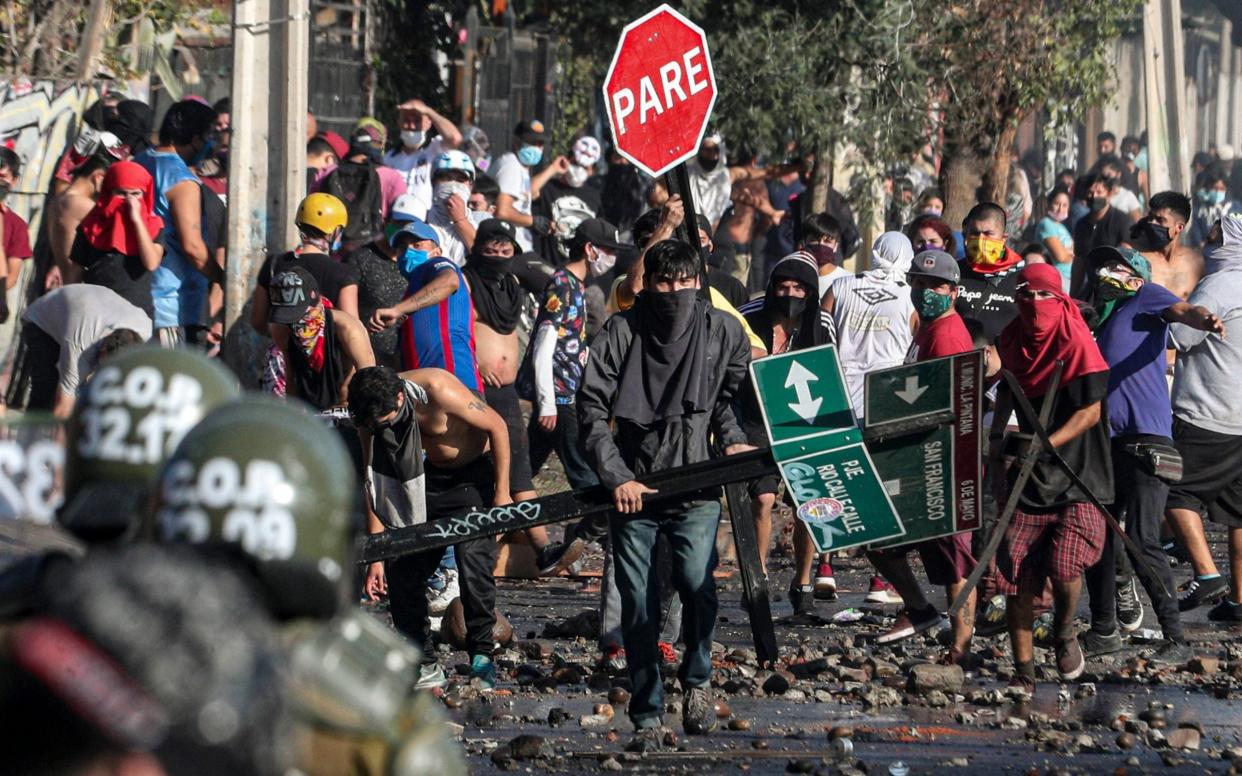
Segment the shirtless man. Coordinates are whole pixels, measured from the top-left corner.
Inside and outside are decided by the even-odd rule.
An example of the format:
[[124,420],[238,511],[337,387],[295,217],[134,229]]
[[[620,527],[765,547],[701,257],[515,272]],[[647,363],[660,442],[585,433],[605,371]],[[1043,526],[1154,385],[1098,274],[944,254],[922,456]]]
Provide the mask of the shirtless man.
[[1146,215],[1132,227],[1130,244],[1150,262],[1152,270],[1152,282],[1164,287],[1185,301],[1205,274],[1205,264],[1199,249],[1180,244],[1179,240],[1191,218],[1191,201],[1179,192],[1165,191],[1151,197]]
[[[497,219],[488,219],[478,225],[472,250],[466,257],[463,272],[470,294],[473,311],[476,360],[487,404],[504,418],[508,426],[511,454],[510,482],[514,501],[536,498],[530,466],[528,433],[515,386],[521,356],[516,328],[519,321],[525,294],[518,280],[510,270],[514,258],[520,251],[513,225]],[[537,562],[542,572],[549,573],[576,560],[551,552],[545,527],[537,527],[526,532],[538,555]]]
[[[399,374],[386,366],[359,370],[351,386],[348,406],[356,424],[363,454],[369,533],[378,533],[490,506],[501,507],[511,503],[509,478],[510,450],[505,420],[481,401],[451,373],[437,368],[416,369]],[[448,683],[430,640],[426,581],[439,564],[443,549],[370,564],[364,590],[372,600],[387,592],[395,627],[424,651],[418,688],[435,688]],[[496,673],[492,660],[496,589],[492,574],[498,550],[494,539],[487,537],[455,544],[472,677],[486,690],[495,687]]]
[[48,238],[53,260],[52,266],[48,268],[44,284],[46,290],[81,281],[82,267],[70,260],[70,255],[79,224],[94,207],[107,170],[114,159],[104,151],[100,150],[72,172],[72,180],[64,191],[50,199],[46,221]]
[[759,233],[766,233],[771,226],[778,225],[785,212],[774,208],[769,200],[764,168],[756,166],[754,154],[743,150],[737,160],[738,166],[730,168],[732,186],[731,195],[733,214],[725,223],[725,233],[734,246],[735,260],[732,274],[749,289],[751,284],[753,244],[757,221],[762,218],[762,222],[758,227]]

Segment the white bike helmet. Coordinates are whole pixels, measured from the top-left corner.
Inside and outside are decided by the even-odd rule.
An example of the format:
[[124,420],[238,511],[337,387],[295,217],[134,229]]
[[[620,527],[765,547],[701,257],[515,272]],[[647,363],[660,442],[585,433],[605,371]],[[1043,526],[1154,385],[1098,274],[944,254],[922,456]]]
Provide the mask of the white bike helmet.
[[475,168],[469,156],[464,152],[457,150],[451,150],[439,155],[434,161],[432,175],[433,180],[443,171],[457,171],[464,172],[472,182],[475,176]]

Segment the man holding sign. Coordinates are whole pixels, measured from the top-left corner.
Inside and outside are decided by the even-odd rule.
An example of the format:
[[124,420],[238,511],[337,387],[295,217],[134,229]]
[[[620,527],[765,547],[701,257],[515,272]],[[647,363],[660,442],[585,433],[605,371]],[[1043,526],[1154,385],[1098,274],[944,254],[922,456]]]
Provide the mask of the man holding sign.
[[673,551],[672,581],[683,603],[685,652],[678,675],[684,692],[683,725],[688,734],[710,733],[717,725],[710,690],[712,637],[718,608],[713,572],[717,564],[715,539],[721,512],[718,490],[708,490],[673,501],[648,504],[659,495],[638,480],[650,473],[711,459],[711,434],[724,444],[727,455],[752,450],[732,408],[750,362],[750,346],[735,318],[710,307],[699,295],[699,256],[686,244],[665,239],[646,253],[644,289],[631,309],[610,317],[594,340],[577,401],[587,454],[602,485],[612,490],[617,510],[611,521],[611,538],[632,696],[627,711],[637,730],[634,746],[641,751],[662,746],[664,699],[657,644],[660,619],[655,547],[658,535],[665,534]]
[[[908,550],[917,549],[923,561],[929,581],[945,588],[950,602],[956,598],[975,565],[969,531],[890,549],[872,551],[867,555],[877,570],[901,595],[904,605],[891,629],[876,639],[877,643],[893,643],[939,625],[944,621],[937,608],[926,599],[907,559]],[[960,270],[955,259],[944,251],[928,250],[915,256],[909,273],[910,295],[920,322],[907,361],[925,361],[968,352],[974,349],[973,341],[954,305],[960,281]],[[947,662],[957,663],[968,655],[973,631],[976,594],[972,591],[966,603],[952,620],[953,640]]]

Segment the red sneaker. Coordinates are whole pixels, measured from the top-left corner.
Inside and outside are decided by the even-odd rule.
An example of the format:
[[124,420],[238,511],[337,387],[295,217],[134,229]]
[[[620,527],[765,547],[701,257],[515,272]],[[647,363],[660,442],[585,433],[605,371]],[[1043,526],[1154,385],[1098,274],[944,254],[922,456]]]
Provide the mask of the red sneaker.
[[613,646],[606,649],[599,661],[599,666],[603,669],[610,672],[617,673],[623,672],[627,669],[626,653],[624,648],[617,646]]
[[866,603],[880,604],[900,604],[904,601],[892,585],[878,575],[872,576],[869,591],[864,599]]
[[818,564],[814,582],[814,598],[817,600],[837,600],[837,588],[832,567],[828,562],[822,562]]
[[673,644],[668,642],[659,642],[658,646],[661,662],[664,664],[677,664],[679,661],[679,657]]

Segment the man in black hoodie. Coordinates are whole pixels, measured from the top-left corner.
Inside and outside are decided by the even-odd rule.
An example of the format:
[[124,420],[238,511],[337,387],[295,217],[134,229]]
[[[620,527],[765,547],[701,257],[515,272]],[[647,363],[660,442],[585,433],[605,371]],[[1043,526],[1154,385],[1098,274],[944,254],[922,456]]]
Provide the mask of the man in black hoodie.
[[721,512],[718,490],[712,489],[678,501],[645,506],[643,496],[655,493],[637,480],[648,473],[709,460],[713,434],[729,455],[752,449],[732,407],[750,362],[750,347],[739,321],[712,308],[699,291],[701,259],[689,246],[670,240],[655,244],[645,255],[643,291],[632,308],[609,319],[595,338],[578,399],[580,425],[585,431],[587,453],[602,484],[613,491],[617,511],[611,526],[617,581],[622,603],[622,628],[633,692],[628,712],[638,732],[632,746],[641,751],[659,747],[663,740],[663,688],[657,650],[659,614],[650,610],[659,597],[647,591],[655,581],[655,543],[663,533],[673,548],[673,582],[684,605],[685,655],[678,675],[685,694],[682,723],[687,733],[709,733],[716,723],[710,691],[712,636],[718,607],[712,574],[716,565],[715,536]]

